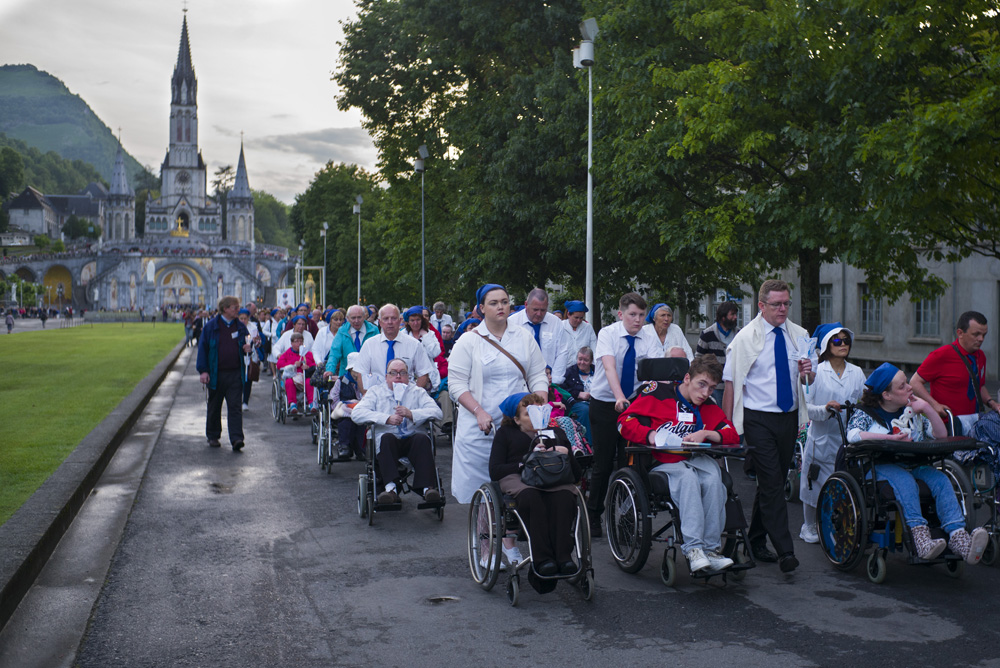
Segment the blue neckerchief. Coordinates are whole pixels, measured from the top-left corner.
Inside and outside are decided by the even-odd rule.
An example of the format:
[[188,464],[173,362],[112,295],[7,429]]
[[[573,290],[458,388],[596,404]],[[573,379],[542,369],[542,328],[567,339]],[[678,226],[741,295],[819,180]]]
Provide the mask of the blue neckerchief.
[[728,338],[730,334],[730,331],[725,329],[721,324],[717,323],[717,327],[718,331],[723,337],[724,338]]
[[676,394],[677,401],[683,408],[692,413],[695,417],[696,422],[695,427],[695,431],[700,431],[705,427],[701,416],[699,407],[695,406],[684,398],[678,386]]

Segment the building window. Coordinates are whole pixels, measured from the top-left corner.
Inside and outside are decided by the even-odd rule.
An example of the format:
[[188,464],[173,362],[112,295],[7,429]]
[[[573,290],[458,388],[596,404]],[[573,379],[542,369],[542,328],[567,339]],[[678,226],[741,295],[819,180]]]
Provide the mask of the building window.
[[882,334],[882,299],[870,295],[868,287],[866,283],[859,283],[859,296],[861,320],[861,334]]
[[820,284],[819,289],[819,311],[821,323],[829,323],[834,322],[833,309],[833,303],[832,284]]
[[915,314],[914,320],[915,324],[915,337],[936,338],[940,336],[939,298],[920,300],[914,304]]

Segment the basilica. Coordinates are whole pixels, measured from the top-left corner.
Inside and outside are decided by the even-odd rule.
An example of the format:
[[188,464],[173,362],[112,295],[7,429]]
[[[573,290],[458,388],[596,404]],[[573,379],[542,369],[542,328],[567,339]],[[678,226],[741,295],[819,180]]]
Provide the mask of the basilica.
[[242,301],[272,302],[275,289],[289,284],[294,279],[294,261],[286,248],[257,243],[254,237],[254,206],[242,144],[234,183],[223,201],[209,197],[207,167],[198,145],[197,81],[192,61],[186,15],[182,23],[178,58],[172,74],[168,148],[161,166],[161,197],[145,201],[144,231],[137,235],[135,194],[128,182],[121,148],[116,158],[110,188],[97,196],[101,201],[101,240],[84,253],[66,253],[49,260],[27,260],[15,272],[27,280],[41,282],[78,310],[128,310],[132,311],[205,305],[211,309],[220,297],[233,294]]

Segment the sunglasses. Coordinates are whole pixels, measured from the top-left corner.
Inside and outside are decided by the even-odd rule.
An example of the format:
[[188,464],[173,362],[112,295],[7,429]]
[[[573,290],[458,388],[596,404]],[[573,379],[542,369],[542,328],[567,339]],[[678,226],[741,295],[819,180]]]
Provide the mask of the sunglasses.
[[838,346],[845,345],[850,346],[852,342],[850,337],[838,337],[831,339],[830,344],[834,346]]

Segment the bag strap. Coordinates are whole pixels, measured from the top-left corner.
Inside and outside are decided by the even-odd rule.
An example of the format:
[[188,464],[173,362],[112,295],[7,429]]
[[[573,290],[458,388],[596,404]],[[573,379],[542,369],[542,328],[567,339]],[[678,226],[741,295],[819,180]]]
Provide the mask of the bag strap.
[[522,364],[505,349],[487,336],[485,335],[479,334],[480,337],[499,351],[509,359],[520,371],[525,381],[526,387],[530,392],[530,386],[526,372]]
[[978,378],[976,376],[968,359],[954,343],[949,344],[956,352],[966,368],[975,389],[976,412],[979,413],[983,412],[982,410],[981,393],[981,385]]

